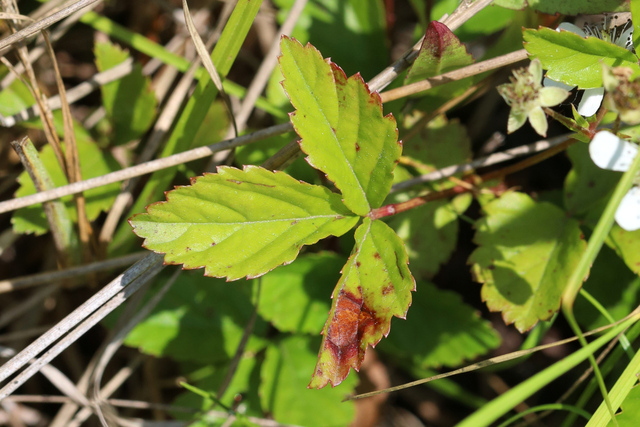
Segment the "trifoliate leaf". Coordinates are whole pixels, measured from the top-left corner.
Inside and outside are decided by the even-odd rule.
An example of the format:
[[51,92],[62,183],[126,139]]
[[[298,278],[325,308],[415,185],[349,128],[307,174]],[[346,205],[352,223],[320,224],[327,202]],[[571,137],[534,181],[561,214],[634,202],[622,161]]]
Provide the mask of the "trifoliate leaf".
[[262,369],[260,391],[263,410],[271,414],[278,423],[306,426],[346,426],[350,424],[355,414],[354,402],[341,402],[345,397],[353,392],[358,380],[356,376],[346,379],[342,386],[338,388],[327,388],[323,390],[310,390],[305,388],[308,380],[308,368],[316,358],[315,350],[320,342],[316,337],[300,336],[292,335],[267,348],[265,360]]
[[335,386],[341,383],[347,376],[351,368],[358,370],[364,358],[368,345],[374,346],[389,333],[392,316],[404,318],[411,302],[411,291],[415,289],[415,282],[408,268],[408,257],[403,243],[393,230],[381,221],[365,218],[363,224],[356,230],[355,237],[356,242],[352,254],[342,270],[342,276],[333,293],[333,304],[323,331],[323,339],[315,371],[309,387],[321,388],[330,383]]
[[451,368],[486,353],[500,344],[500,337],[487,320],[480,318],[475,310],[463,302],[458,293],[440,290],[428,282],[418,282],[413,297],[412,306],[405,322],[394,321],[394,330],[389,337],[380,343],[379,350],[393,355],[402,361],[406,360],[421,368],[445,366]]
[[476,222],[475,241],[479,246],[469,258],[476,281],[483,283],[481,295],[490,310],[502,312],[505,324],[515,323],[516,328],[522,332],[530,329],[540,320],[547,320],[559,309],[563,290],[586,247],[577,221],[567,217],[564,211],[549,203],[537,203],[523,193],[510,192],[483,206],[485,217]]
[[229,281],[246,277],[257,277],[280,265],[292,262],[303,245],[310,245],[330,235],[340,236],[353,227],[358,220],[340,201],[340,196],[323,187],[310,185],[296,180],[282,172],[271,172],[255,166],[249,166],[242,170],[221,166],[216,174],[207,174],[193,180],[191,186],[179,187],[167,194],[167,202],[159,202],[148,206],[147,213],[134,216],[130,222],[138,236],[145,238],[144,247],[165,255],[165,262],[169,264],[184,264],[184,269],[204,268],[206,276],[227,277]]
[[285,78],[283,85],[296,111],[290,116],[295,129],[302,139],[300,143],[301,149],[308,155],[307,160],[314,167],[324,172],[342,193],[345,205],[358,215],[365,216],[371,209],[380,207],[391,187],[394,167],[401,153],[395,119],[391,115],[383,116],[381,100],[377,93],[371,93],[360,75],[356,74],[348,79],[340,67],[328,60],[323,60],[319,51],[309,44],[305,48],[295,40],[283,37],[281,47],[283,53],[280,59],[281,68]]
[[624,48],[595,37],[584,38],[569,31],[558,32],[542,26],[539,30],[528,29],[524,30],[523,35],[525,42],[525,48],[533,58],[539,58],[544,69],[548,70],[546,76],[553,80],[562,82],[572,86],[578,86],[582,89],[602,87],[602,63],[612,66],[626,66],[631,68],[635,71],[640,71],[638,64],[638,58],[631,52]]

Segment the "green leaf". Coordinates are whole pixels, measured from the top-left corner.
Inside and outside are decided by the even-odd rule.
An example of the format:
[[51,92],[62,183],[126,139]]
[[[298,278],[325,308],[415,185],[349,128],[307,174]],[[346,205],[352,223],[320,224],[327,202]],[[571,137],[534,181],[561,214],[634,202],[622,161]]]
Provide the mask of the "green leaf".
[[340,270],[346,261],[341,257],[331,253],[322,253],[302,256],[294,263],[281,267],[265,275],[261,283],[259,314],[281,331],[319,334],[330,310],[330,303],[329,296],[340,276]]
[[640,50],[640,2],[636,1],[630,3],[630,10],[632,17],[633,26],[634,26],[632,37],[634,47],[636,51]]
[[475,241],[479,246],[468,259],[477,281],[483,283],[481,294],[490,311],[502,311],[505,324],[515,323],[516,328],[522,332],[530,329],[540,320],[547,320],[558,310],[564,288],[586,247],[577,221],[568,218],[562,210],[549,203],[537,203],[523,193],[509,192],[482,207],[486,216],[476,222]]
[[[144,76],[140,64],[136,63],[131,73],[120,79],[100,86],[104,108],[113,126],[113,144],[120,145],[139,138],[149,129],[155,117],[157,102],[148,77]],[[109,42],[95,44],[96,66],[100,72],[110,69],[123,62],[129,57],[128,52]]]
[[636,427],[640,418],[640,386],[636,385],[631,390],[621,405],[621,411],[616,416],[617,425],[611,420],[606,426],[631,427]]
[[640,230],[631,231],[627,231],[623,229],[616,224],[615,223],[611,230],[608,243],[616,252],[621,259],[625,262],[629,269],[636,274],[640,274]]
[[[515,13],[513,9],[522,8],[522,4],[525,0],[504,0],[500,1],[496,0],[493,4],[487,6],[482,9],[469,18],[460,28],[456,30],[456,34],[464,41],[472,41],[477,39],[494,33],[506,27],[513,21]],[[445,13],[450,14],[460,5],[460,0],[440,0],[435,2],[431,11],[431,20],[439,20]],[[509,9],[497,6],[505,6],[505,2]]]
[[[466,48],[446,26],[434,20],[428,25],[423,43],[415,62],[405,78],[405,84],[409,84],[445,73],[474,63],[473,57],[467,52]],[[425,111],[432,111],[454,97],[460,95],[471,86],[473,79],[467,78],[436,87],[419,96],[421,100],[418,108]]]
[[307,160],[314,167],[326,173],[328,178],[342,191],[345,205],[358,215],[366,215],[371,209],[380,207],[391,187],[394,167],[401,153],[401,144],[396,140],[398,136],[395,119],[390,115],[383,117],[379,94],[370,92],[359,73],[347,79],[343,71],[334,63],[323,60],[319,51],[309,44],[305,48],[295,40],[283,37],[281,47],[283,53],[279,60],[285,78],[283,85],[296,111],[290,118],[301,139],[300,147],[308,155]]
[[426,174],[445,167],[464,163],[470,161],[472,156],[471,143],[464,126],[457,120],[445,121],[447,120],[434,119],[411,138],[403,142],[403,155],[412,159],[411,165],[421,174]]
[[620,173],[599,168],[594,163],[589,154],[588,144],[578,143],[571,146],[566,150],[573,167],[565,179],[564,188],[564,204],[568,212],[573,215],[584,215],[594,209],[600,212],[608,200],[611,193],[620,179]]
[[405,84],[409,84],[454,70],[473,63],[473,57],[467,52],[466,48],[448,28],[447,26],[436,21],[432,21],[428,26],[426,31],[424,40],[420,48],[419,54],[405,79]]
[[525,29],[523,35],[525,42],[525,48],[533,58],[539,58],[544,69],[548,69],[546,77],[583,89],[602,87],[602,63],[612,66],[626,66],[631,68],[635,71],[640,71],[636,55],[622,47],[595,37],[582,38],[578,35],[568,31],[558,32],[542,26],[539,30]]
[[[600,251],[583,286],[586,291],[602,305],[615,320],[621,320],[640,304],[640,277],[629,270],[612,249],[604,246]],[[574,313],[576,318],[588,331],[609,324],[609,320],[588,301],[584,298],[578,297],[574,304]]]
[[[201,78],[178,118],[169,138],[165,144],[160,157],[164,157],[187,150],[192,146],[194,139],[218,93],[217,89],[210,79],[207,74],[206,78]],[[214,64],[221,78],[225,78],[229,72],[260,7],[262,0],[238,0],[211,55]],[[169,186],[179,168],[176,166],[158,171],[153,173],[132,207],[127,217],[144,211],[145,206],[160,199]],[[131,234],[128,225],[123,224],[116,232],[109,248],[111,254],[124,253],[135,248],[136,243]]]
[[[385,14],[385,8],[383,0],[314,0],[307,3],[299,18],[293,31],[290,35],[304,44],[311,41],[317,49],[323,52],[330,52],[332,60],[340,65],[348,75],[361,72],[365,80],[369,80],[380,70],[388,65],[389,47]],[[273,2],[279,9],[278,18],[279,24],[284,21],[295,0],[274,0]]]
[[271,172],[255,166],[248,166],[243,170],[227,167],[220,167],[217,174],[208,174],[193,180],[193,185],[177,188],[167,194],[167,202],[154,203],[147,208],[148,213],[134,216],[130,222],[138,236],[145,238],[144,247],[165,255],[165,262],[171,264],[184,264],[184,269],[205,268],[205,276],[224,277],[234,280],[244,277],[257,277],[280,265],[292,262],[303,245],[310,245],[330,235],[340,236],[353,227],[358,219],[342,205],[339,196],[322,187],[299,182],[282,172]]
[[413,298],[411,310],[402,324],[394,320],[394,332],[379,345],[379,350],[390,354],[402,361],[408,361],[421,368],[446,366],[450,368],[458,366],[464,362],[486,353],[500,344],[500,336],[491,326],[489,322],[480,318],[476,310],[463,302],[458,293],[440,290],[428,282],[418,282]]
[[568,15],[589,14],[609,13],[629,11],[629,6],[630,0],[601,0],[595,1],[573,0],[527,0],[529,7],[537,11],[549,14],[564,14]]
[[355,414],[354,402],[341,402],[345,397],[353,392],[357,381],[355,376],[346,380],[341,388],[327,388],[323,390],[315,390],[305,389],[308,378],[308,368],[313,365],[316,355],[315,350],[318,344],[319,340],[315,338],[294,335],[281,340],[278,344],[268,347],[262,371],[262,381],[260,385],[260,394],[264,411],[273,414],[274,419],[280,423],[300,425],[311,427],[316,426],[345,426],[350,424]]
[[[234,355],[253,311],[250,295],[251,283],[242,283],[231,285],[223,281],[204,277],[198,274],[183,273],[148,317],[131,331],[124,342],[128,345],[139,348],[142,352],[156,356],[170,356],[177,360],[213,363],[230,360]],[[264,334],[268,324],[258,319],[247,344],[246,351],[256,351],[264,347],[265,341],[259,336]]]
[[[89,139],[77,138],[77,145],[82,177],[84,180],[104,175],[119,169],[118,162],[108,153],[102,152],[96,144]],[[17,233],[32,233],[39,235],[48,232],[49,226],[41,204],[18,209],[12,216],[13,229]],[[86,200],[86,213],[89,221],[95,220],[101,212],[110,209],[116,196],[119,192],[120,186],[119,182],[88,190],[83,193]],[[68,182],[50,146],[46,145],[40,152],[40,157],[51,177],[56,187],[67,185]],[[21,197],[37,193],[33,184],[26,171],[19,175],[18,180],[20,187],[16,192],[16,197]],[[75,203],[72,196],[61,198],[66,206],[68,214],[72,221],[77,222],[77,212]]]
[[346,378],[351,368],[358,370],[364,358],[368,345],[374,346],[389,333],[392,316],[404,318],[411,302],[411,293],[415,288],[415,282],[407,266],[408,258],[402,241],[389,226],[378,220],[372,221],[367,217],[356,231],[355,236],[356,241],[352,254],[342,270],[342,275],[333,293],[333,304],[323,331],[323,340],[318,358],[318,362],[309,387],[321,388],[330,383],[335,387]]
[[432,201],[424,206],[392,216],[388,225],[395,230],[399,237],[403,239],[406,245],[412,272],[417,277],[426,279],[434,276],[439,270],[440,266],[447,261],[456,247],[458,231],[458,215],[448,200]]

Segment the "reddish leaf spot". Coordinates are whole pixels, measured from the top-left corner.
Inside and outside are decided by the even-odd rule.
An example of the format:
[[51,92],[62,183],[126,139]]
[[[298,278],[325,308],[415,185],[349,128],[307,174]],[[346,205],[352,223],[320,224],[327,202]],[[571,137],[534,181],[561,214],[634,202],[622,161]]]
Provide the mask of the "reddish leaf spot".
[[356,266],[359,267],[361,266],[361,262],[360,261],[356,261]]
[[377,251],[374,255],[374,258],[379,259],[381,259],[380,253],[378,252]]
[[243,183],[242,181],[235,180],[231,179],[227,179],[228,182],[231,182],[239,185]]
[[360,147],[358,143],[356,141],[355,146],[355,148],[358,153],[360,151]]
[[382,291],[382,295],[386,295],[385,296],[395,291],[395,289],[392,283],[390,283],[385,287],[384,287]]

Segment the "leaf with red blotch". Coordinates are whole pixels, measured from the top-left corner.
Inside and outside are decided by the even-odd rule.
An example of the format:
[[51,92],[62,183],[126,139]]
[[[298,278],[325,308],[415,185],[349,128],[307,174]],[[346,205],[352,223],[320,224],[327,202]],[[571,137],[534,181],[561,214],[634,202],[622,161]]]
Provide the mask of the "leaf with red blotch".
[[[409,84],[455,70],[473,63],[473,58],[467,51],[465,47],[455,35],[445,25],[433,20],[428,26],[417,58],[405,78],[405,84]],[[450,82],[432,89],[416,96],[424,99],[418,104],[421,110],[430,111],[435,109],[452,98],[460,95],[472,85],[473,77]]]
[[404,244],[394,231],[382,221],[365,218],[362,225],[356,230],[354,250],[342,271],[342,275],[333,293],[333,304],[323,331],[324,335],[315,371],[308,388],[321,388],[330,383],[335,386],[341,383],[347,376],[351,368],[358,370],[364,358],[368,345],[374,346],[389,333],[392,316],[404,318],[411,303],[411,291],[415,290],[415,281],[408,268],[408,257]]
[[280,64],[285,79],[282,84],[296,110],[290,117],[296,131],[301,138],[300,147],[308,156],[307,160],[313,167],[324,172],[342,193],[345,205],[356,214],[362,216],[381,206],[391,187],[393,179],[393,171],[402,151],[402,146],[398,139],[397,125],[392,115],[383,116],[381,98],[376,92],[371,93],[359,73],[347,78],[343,70],[330,60],[323,60],[321,53],[309,43],[304,47],[297,41],[284,36],[281,42],[282,54]]

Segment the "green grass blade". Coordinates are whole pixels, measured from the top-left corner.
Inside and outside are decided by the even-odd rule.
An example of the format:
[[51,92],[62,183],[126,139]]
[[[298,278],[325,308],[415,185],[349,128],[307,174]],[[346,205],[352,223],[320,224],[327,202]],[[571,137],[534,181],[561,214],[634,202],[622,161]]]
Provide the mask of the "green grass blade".
[[457,427],[478,427],[487,426],[508,412],[517,405],[541,389],[545,386],[582,362],[592,355],[598,349],[607,343],[638,319],[632,318],[613,328],[604,335],[581,349],[525,381],[499,397],[490,402],[481,409],[465,419]]
[[[164,157],[187,150],[191,145],[200,126],[203,121],[210,106],[219,92],[207,77],[200,80],[193,94],[189,99],[176,124],[160,156]],[[260,7],[261,1],[240,0],[236,6],[212,54],[212,59],[221,77],[226,77],[235,59]],[[159,199],[172,181],[178,169],[177,167],[172,167],[153,174],[127,216],[142,212],[145,206]],[[127,247],[127,242],[132,242],[129,224],[123,223],[116,232],[110,249],[118,251]]]

